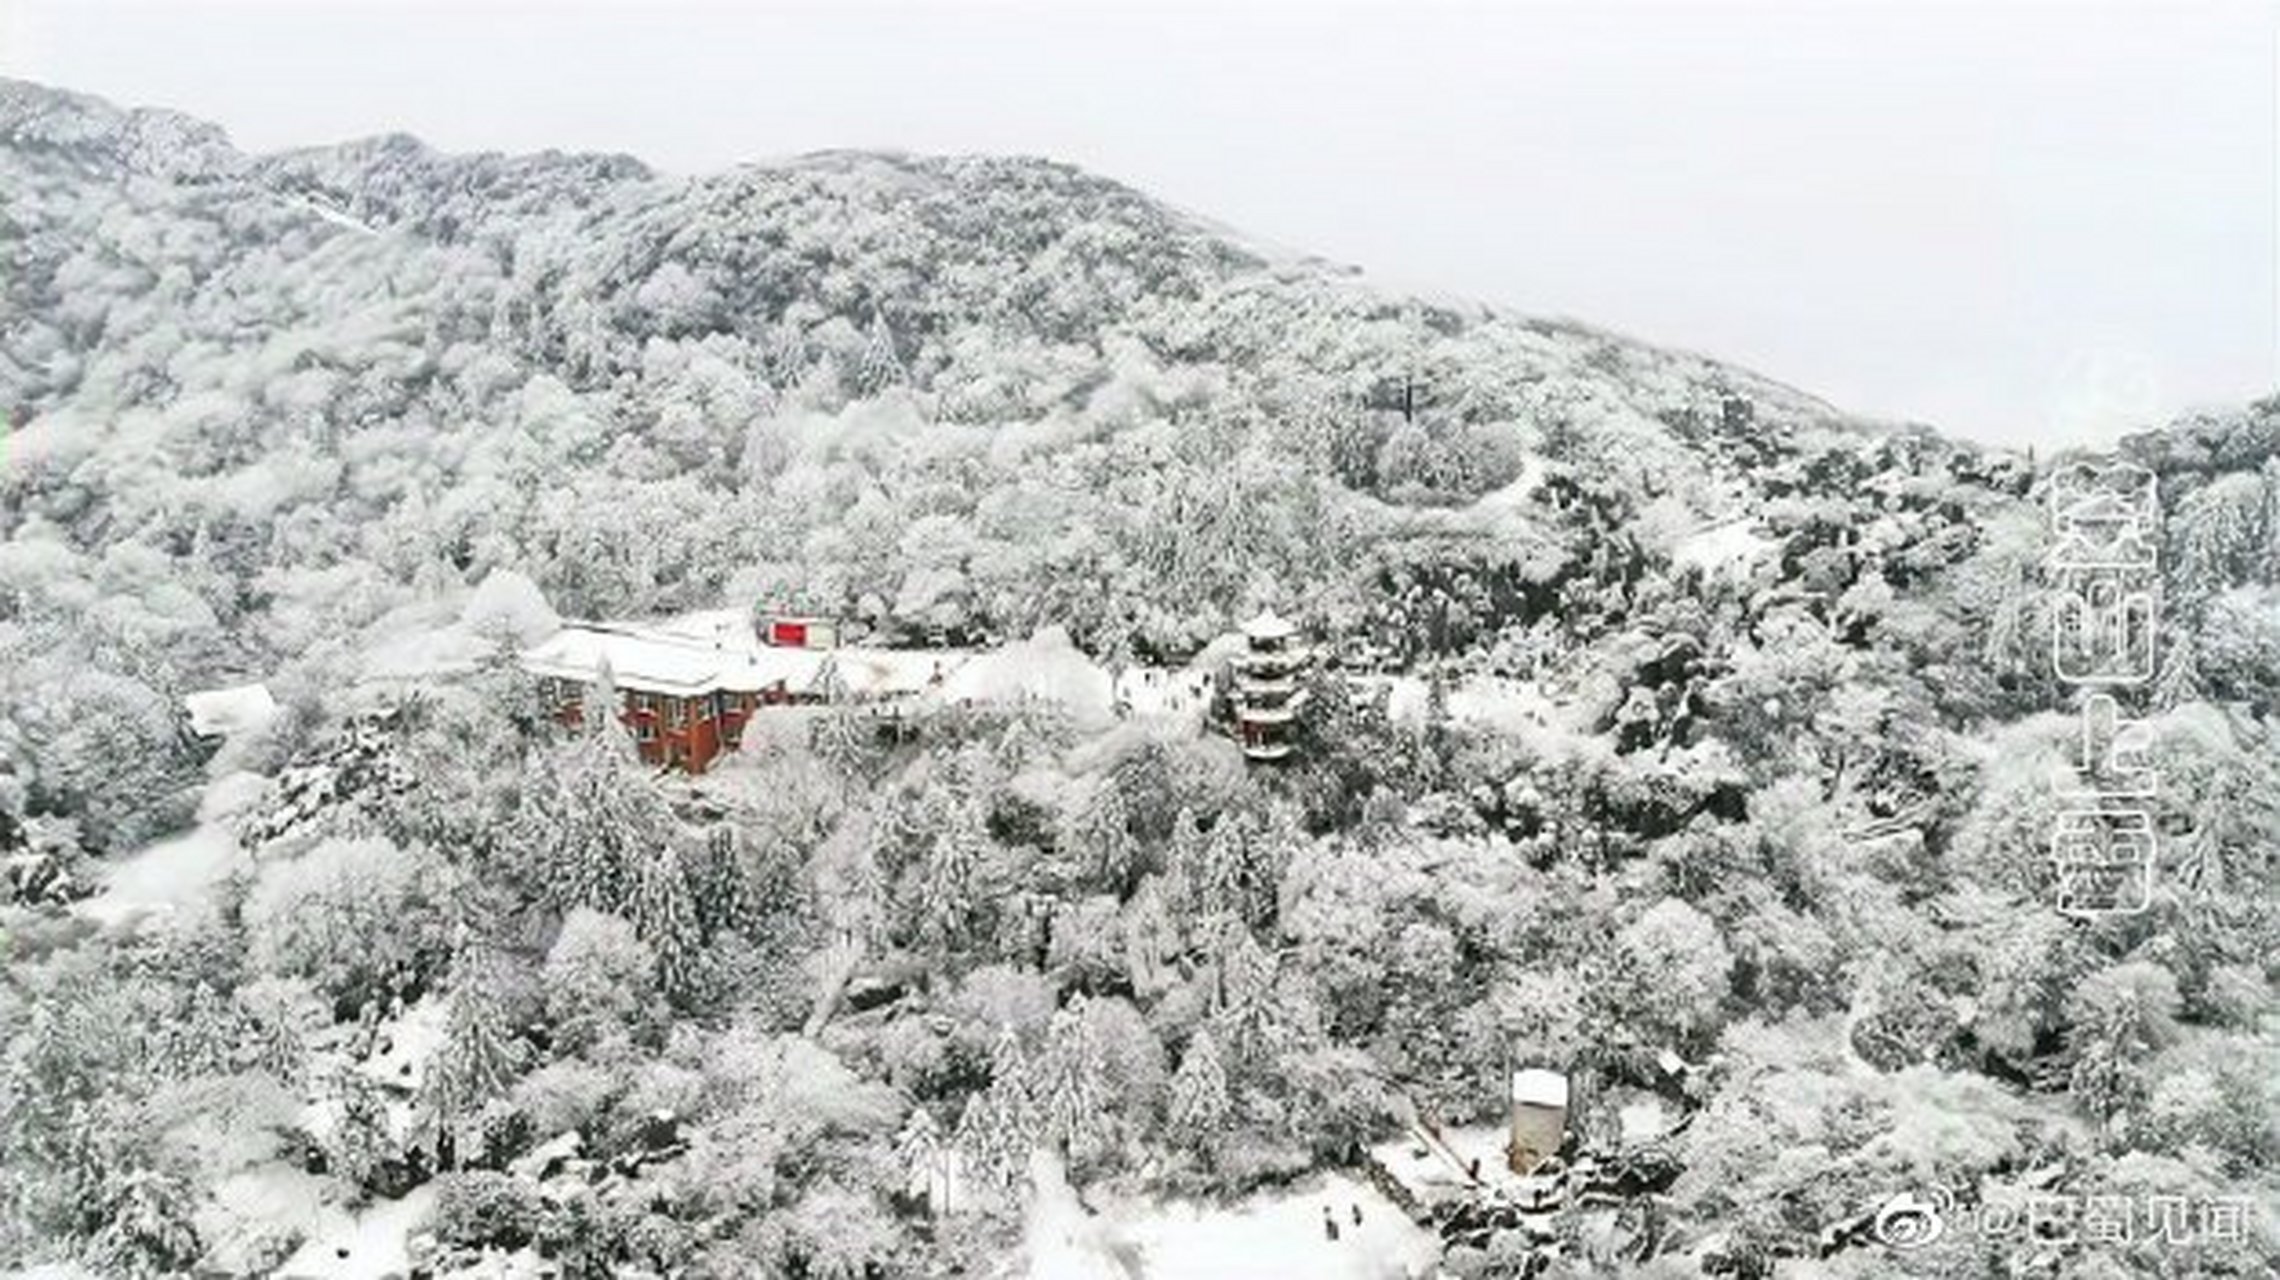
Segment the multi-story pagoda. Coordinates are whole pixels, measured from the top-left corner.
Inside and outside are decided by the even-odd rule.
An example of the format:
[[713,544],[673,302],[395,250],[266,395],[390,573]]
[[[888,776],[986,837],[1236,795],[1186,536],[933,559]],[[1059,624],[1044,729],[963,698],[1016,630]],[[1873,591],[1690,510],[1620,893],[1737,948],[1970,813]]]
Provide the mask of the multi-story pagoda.
[[1300,680],[1312,662],[1312,652],[1301,643],[1296,626],[1268,610],[1243,626],[1244,649],[1234,657],[1232,698],[1236,739],[1247,758],[1270,762],[1288,757],[1295,748],[1294,728],[1296,716],[1306,696]]

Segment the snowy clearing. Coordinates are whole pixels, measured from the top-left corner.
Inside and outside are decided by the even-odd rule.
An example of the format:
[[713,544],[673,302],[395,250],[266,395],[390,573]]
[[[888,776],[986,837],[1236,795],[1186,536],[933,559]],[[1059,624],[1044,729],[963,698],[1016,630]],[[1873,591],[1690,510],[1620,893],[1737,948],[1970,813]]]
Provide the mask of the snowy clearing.
[[1723,571],[1743,573],[1776,546],[1756,531],[1754,517],[1746,517],[1708,526],[1680,539],[1672,549],[1672,562],[1679,566],[1695,566],[1712,573]]
[[[1410,1221],[1373,1186],[1345,1173],[1330,1173],[1290,1191],[1257,1197],[1228,1207],[1175,1203],[1135,1212],[1113,1228],[1117,1236],[1137,1249],[1143,1280],[1276,1280],[1301,1276],[1316,1280],[1388,1280],[1429,1275],[1441,1256],[1439,1237]],[[1332,1240],[1325,1228],[1325,1215],[1338,1226],[1338,1239]],[[1358,1226],[1351,1218],[1356,1205],[1364,1218]]]
[[1342,1171],[1316,1176],[1290,1189],[1253,1196],[1232,1205],[1112,1202],[1099,1213],[1089,1212],[1050,1163],[1041,1156],[1026,1234],[1030,1280],[1400,1280],[1431,1275],[1441,1256],[1439,1237],[1409,1220],[1372,1185]]
[[306,1242],[274,1274],[277,1280],[380,1280],[409,1273],[408,1239],[420,1226],[434,1205],[433,1185],[420,1187],[396,1201],[377,1201],[361,1212],[352,1213],[331,1204],[319,1207],[317,1223]]
[[151,845],[105,868],[100,890],[75,907],[82,916],[113,928],[143,916],[189,910],[202,904],[210,890],[233,870],[252,866],[252,856],[240,845],[231,820],[266,788],[266,780],[241,771],[217,779],[206,788],[194,829]]

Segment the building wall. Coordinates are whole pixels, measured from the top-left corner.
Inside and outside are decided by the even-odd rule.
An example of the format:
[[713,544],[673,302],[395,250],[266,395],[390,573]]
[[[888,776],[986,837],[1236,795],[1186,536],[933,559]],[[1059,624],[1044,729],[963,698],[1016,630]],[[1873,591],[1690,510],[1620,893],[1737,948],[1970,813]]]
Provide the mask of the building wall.
[[[647,764],[661,766],[670,764],[692,773],[704,773],[720,754],[741,741],[741,733],[761,706],[789,701],[781,687],[758,693],[727,693],[687,698],[634,689],[620,689],[619,722],[634,739],[639,757]],[[584,723],[584,688],[569,682],[556,682],[542,689],[552,720],[572,729]]]
[[1544,1159],[1558,1152],[1564,1138],[1566,1118],[1565,1108],[1515,1102],[1511,1114],[1511,1136],[1509,1150],[1509,1167],[1514,1173],[1529,1174]]

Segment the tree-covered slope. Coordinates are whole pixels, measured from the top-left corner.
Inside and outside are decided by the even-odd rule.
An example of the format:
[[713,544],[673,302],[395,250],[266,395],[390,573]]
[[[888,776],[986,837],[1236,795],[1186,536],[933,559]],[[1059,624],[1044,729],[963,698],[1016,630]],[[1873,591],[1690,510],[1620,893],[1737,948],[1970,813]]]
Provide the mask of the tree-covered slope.
[[[834,153],[685,179],[616,156],[442,156],[405,137],[250,157],[198,122],[0,81],[0,385],[12,422],[0,471],[0,843],[25,863],[126,852],[219,803],[178,731],[177,695],[225,679],[266,678],[287,706],[275,735],[224,759],[269,777],[242,834],[260,858],[210,906],[143,929],[94,932],[52,904],[8,906],[0,1261],[67,1256],[133,1275],[244,1252],[216,1188],[291,1159],[339,1195],[393,1195],[437,1172],[436,1235],[466,1255],[541,1246],[572,1274],[919,1275],[999,1264],[1018,1231],[984,1184],[1044,1141],[1095,1197],[1232,1193],[1333,1163],[1418,1111],[1493,1123],[1515,1061],[1568,1065],[1586,1143],[1621,1150],[1624,1107],[1655,1093],[1694,1119],[1651,1151],[1677,1181],[1561,1238],[1578,1274],[1762,1274],[1829,1246],[1836,1274],[2256,1275],[2280,1256],[2269,1221],[2230,1239],[2025,1246],[1966,1228],[1906,1255],[1862,1239],[1855,1220],[1905,1190],[2270,1202],[2280,1149],[2274,941],[2280,938],[2280,401],[2185,419],[2122,449],[2161,478],[2162,669],[2125,710],[2145,719],[2161,857],[2149,911],[2084,921],[2055,910],[2048,838],[2080,780],[2081,694],[2052,675],[2050,465],[1844,414],[1760,376],[1572,324],[1389,294],[1339,267],[1263,254],[1123,186],[1047,161]],[[633,767],[613,737],[553,734],[508,663],[441,675],[383,719],[358,718],[375,643],[458,616],[634,615],[721,604],[832,612],[884,636],[1021,636],[1057,624],[1102,661],[1172,664],[1263,604],[1297,617],[1346,665],[1319,677],[1294,767],[1252,771],[1198,724],[1142,717],[1098,733],[1038,705],[944,712],[910,740],[874,741],[852,714],[776,721],[695,793]],[[935,1221],[895,1179],[929,1141],[973,1161],[979,1210]],[[438,1026],[432,1073],[391,1101],[369,1081],[381,1016]],[[571,1195],[521,1161],[567,1134],[602,1190]],[[1454,1249],[1462,1275],[1518,1274],[1518,1256]],[[227,1104],[243,1143],[185,1121]]]

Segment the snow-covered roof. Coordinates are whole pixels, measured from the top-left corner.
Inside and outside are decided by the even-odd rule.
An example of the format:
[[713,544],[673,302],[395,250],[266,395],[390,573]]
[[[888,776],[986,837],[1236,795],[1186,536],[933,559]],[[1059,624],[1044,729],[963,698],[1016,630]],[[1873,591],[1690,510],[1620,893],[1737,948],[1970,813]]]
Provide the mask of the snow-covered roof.
[[258,729],[268,723],[277,713],[277,705],[264,684],[254,683],[193,693],[185,696],[184,703],[192,732],[201,736],[224,736]]
[[847,694],[864,700],[921,694],[969,658],[965,651],[846,648],[815,650],[762,644],[747,624],[723,613],[690,615],[651,626],[583,623],[568,627],[523,655],[522,666],[533,674],[591,684],[600,682],[605,670],[619,688],[687,697],[717,691],[760,692],[780,685],[792,693],[819,693],[830,671]]
[[689,696],[720,688],[723,671],[729,664],[729,653],[691,639],[595,625],[570,626],[523,654],[522,666],[533,674],[594,684],[607,678],[622,688]]
[[1251,640],[1273,640],[1287,638],[1295,634],[1296,626],[1278,615],[1270,608],[1243,625],[1243,634]]
[[1566,1107],[1569,1099],[1569,1085],[1567,1077],[1561,1073],[1540,1068],[1524,1068],[1514,1072],[1511,1082],[1511,1099],[1513,1103],[1550,1107]]

